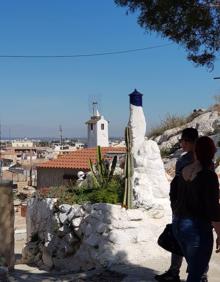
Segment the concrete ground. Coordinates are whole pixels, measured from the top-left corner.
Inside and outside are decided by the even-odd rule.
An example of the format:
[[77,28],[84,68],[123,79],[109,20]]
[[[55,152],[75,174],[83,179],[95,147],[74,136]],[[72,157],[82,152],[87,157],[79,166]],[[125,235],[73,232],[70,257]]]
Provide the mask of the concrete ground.
[[[15,246],[15,250],[17,262],[16,263],[14,272],[10,273],[9,281],[14,282],[20,281],[21,282],[33,282],[37,281],[48,282],[52,281],[63,282],[69,281],[76,282],[151,282],[155,281],[153,277],[156,274],[164,271],[168,269],[170,261],[169,254],[166,258],[162,257],[154,260],[145,261],[147,263],[141,266],[137,265],[115,265],[109,272],[104,269],[76,274],[72,273],[64,274],[66,273],[48,272],[32,267],[23,264],[19,264],[19,260],[21,257],[21,251],[25,243],[26,238],[25,229],[25,219],[16,214],[15,223],[15,239],[16,237]],[[220,282],[220,254],[214,252],[210,263],[209,276],[209,282]],[[181,278],[184,282],[186,278],[186,264],[184,261],[181,271]]]

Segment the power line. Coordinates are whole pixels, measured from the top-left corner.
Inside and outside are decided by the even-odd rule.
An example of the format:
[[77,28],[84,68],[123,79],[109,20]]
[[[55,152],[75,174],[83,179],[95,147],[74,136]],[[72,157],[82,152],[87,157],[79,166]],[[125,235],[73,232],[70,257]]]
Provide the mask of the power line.
[[88,57],[103,56],[108,55],[112,55],[129,53],[143,51],[147,50],[160,48],[168,46],[173,44],[174,43],[171,43],[167,44],[151,46],[143,48],[131,49],[118,51],[106,52],[95,53],[81,54],[63,55],[0,55],[0,58],[23,58],[27,59],[34,58],[57,58],[69,58]]

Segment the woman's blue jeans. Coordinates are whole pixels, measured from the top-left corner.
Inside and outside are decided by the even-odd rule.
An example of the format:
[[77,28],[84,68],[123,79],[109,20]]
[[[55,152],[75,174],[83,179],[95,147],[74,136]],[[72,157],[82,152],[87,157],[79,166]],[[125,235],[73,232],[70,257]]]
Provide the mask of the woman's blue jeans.
[[182,249],[183,253],[188,265],[188,273],[187,282],[199,282],[204,273],[208,268],[209,261],[211,257],[213,246],[213,235],[211,223],[203,221],[199,219],[186,218],[174,217],[173,222],[173,229],[174,235],[178,241]]

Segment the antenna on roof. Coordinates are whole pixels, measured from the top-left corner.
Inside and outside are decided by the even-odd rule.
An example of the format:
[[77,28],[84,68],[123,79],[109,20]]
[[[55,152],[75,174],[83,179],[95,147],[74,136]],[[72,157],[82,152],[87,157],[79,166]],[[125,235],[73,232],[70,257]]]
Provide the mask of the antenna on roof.
[[[88,98],[88,103],[89,113],[94,116],[95,114],[96,116],[97,109],[100,111],[98,112],[102,112],[102,110],[101,95],[89,95]],[[98,104],[98,108],[97,107]]]
[[62,134],[63,132],[61,124],[59,127],[60,137],[60,143],[61,147],[63,143],[63,135]]
[[92,103],[93,109],[93,116],[95,116],[97,112],[98,108],[98,102],[94,102]]

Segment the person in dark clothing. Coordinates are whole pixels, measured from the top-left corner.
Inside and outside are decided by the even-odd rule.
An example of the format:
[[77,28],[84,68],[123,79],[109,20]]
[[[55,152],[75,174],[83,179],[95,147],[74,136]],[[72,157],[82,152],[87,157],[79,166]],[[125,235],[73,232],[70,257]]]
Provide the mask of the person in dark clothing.
[[[180,175],[183,168],[188,165],[194,162],[194,155],[195,143],[198,138],[198,133],[197,129],[193,128],[185,128],[182,132],[180,142],[182,149],[185,153],[185,154],[180,157],[177,161],[175,171],[175,176],[172,182],[176,181]],[[183,257],[172,253],[171,258],[171,263],[170,267],[165,273],[157,275],[155,275],[155,279],[158,281],[163,282],[167,281],[172,282],[180,282],[180,279],[179,274],[183,259]],[[206,272],[204,275],[204,279],[207,279],[206,278]],[[174,196],[174,194],[171,195]]]
[[172,181],[170,194],[172,211],[174,215],[173,222],[173,232],[181,247],[183,253],[188,265],[188,273],[187,282],[200,282],[204,273],[208,268],[209,261],[211,257],[213,246],[213,235],[212,228],[213,226],[217,234],[216,247],[216,251],[220,252],[220,216],[219,193],[219,185],[218,178],[213,169],[213,160],[216,149],[214,143],[211,138],[203,136],[197,140],[195,147],[196,160],[191,164],[182,169],[181,175],[174,181]]

